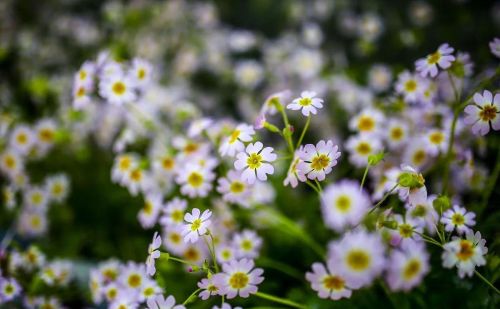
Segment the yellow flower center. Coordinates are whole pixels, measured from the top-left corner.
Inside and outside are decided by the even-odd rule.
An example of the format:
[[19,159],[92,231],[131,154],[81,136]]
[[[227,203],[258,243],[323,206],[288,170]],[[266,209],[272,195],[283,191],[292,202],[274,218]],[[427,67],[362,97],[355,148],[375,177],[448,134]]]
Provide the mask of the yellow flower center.
[[4,157],[4,163],[6,167],[10,169],[14,169],[16,166],[16,161],[14,157],[10,155],[8,155]]
[[336,276],[328,275],[322,281],[323,284],[326,289],[331,290],[341,290],[343,289],[345,285],[345,281],[340,277]]
[[57,183],[53,185],[52,189],[52,193],[54,196],[58,196],[62,194],[63,190],[63,188],[62,184],[58,183]]
[[490,121],[495,119],[497,115],[497,111],[496,106],[490,105],[483,107],[479,114],[481,120],[485,122]]
[[230,286],[234,289],[241,289],[246,287],[249,281],[249,279],[248,275],[242,272],[234,272],[236,273],[232,274],[229,280],[229,282]]
[[17,142],[20,144],[26,144],[28,140],[28,138],[26,134],[24,133],[19,133],[16,137]]
[[41,129],[39,132],[39,137],[42,141],[46,142],[50,142],[53,140],[54,136],[54,131],[50,129]]
[[240,130],[234,130],[231,135],[229,141],[230,144],[232,144],[237,141],[239,136],[241,132]]
[[457,258],[461,261],[466,261],[470,259],[473,256],[474,252],[473,245],[470,241],[466,240],[461,240],[460,245],[460,249],[458,253],[456,254]]
[[153,287],[149,287],[144,290],[144,295],[147,296],[151,296],[155,294],[155,291]]
[[303,106],[305,106],[303,107],[308,106],[312,104],[312,99],[307,97],[306,98],[302,98],[298,100],[299,105]]
[[453,224],[459,226],[464,224],[465,220],[464,216],[463,215],[459,213],[454,213],[451,219],[451,220]]
[[87,75],[87,72],[84,70],[80,70],[79,75],[80,80],[82,80],[86,79]]
[[322,170],[327,167],[330,163],[330,159],[327,155],[323,154],[321,154],[314,157],[311,162],[311,168],[318,171],[318,170]]
[[141,181],[142,177],[142,171],[139,169],[134,169],[131,173],[130,175],[131,179],[135,182],[137,182]]
[[82,85],[81,87],[79,87],[76,93],[76,97],[80,98],[84,96],[85,94],[85,89]]
[[444,140],[444,136],[442,132],[434,132],[429,135],[429,140],[434,144],[441,144]]
[[169,157],[165,157],[167,158],[163,158],[162,163],[163,168],[166,170],[172,170],[174,167],[175,163],[173,159]]
[[191,186],[196,188],[201,186],[203,183],[203,177],[200,173],[194,172],[192,172],[189,176],[187,180],[187,181]]
[[406,265],[404,268],[403,273],[403,278],[408,281],[412,279],[420,272],[421,268],[421,264],[419,260],[415,259],[411,259]]
[[198,144],[194,143],[188,143],[184,148],[184,152],[188,154],[189,154],[193,153],[197,151],[199,147]]
[[249,251],[253,248],[253,244],[250,240],[246,239],[244,240],[243,240],[241,244],[241,248],[245,250],[245,251]]
[[140,275],[136,274],[133,274],[129,276],[128,281],[129,286],[135,288],[139,286],[140,286],[142,279]]
[[38,229],[41,225],[41,219],[40,217],[35,215],[35,216],[32,217],[30,223],[31,221],[31,226],[36,229]]
[[371,263],[371,259],[369,255],[364,250],[358,249],[354,249],[349,252],[346,259],[347,261],[348,266],[352,269],[358,272],[364,271],[365,270],[369,267]]
[[413,155],[413,163],[418,166],[422,164],[426,157],[426,154],[424,150],[417,150]]
[[351,201],[348,195],[340,195],[337,199],[335,203],[336,208],[341,212],[344,213],[348,211],[350,209],[351,205]]
[[401,139],[403,137],[404,133],[401,127],[395,127],[391,129],[390,133],[391,139],[397,141]]
[[131,159],[128,157],[121,157],[119,161],[119,169],[123,171],[129,169],[131,165]]
[[407,81],[406,81],[404,85],[406,92],[412,92],[416,90],[417,86],[417,84],[415,80],[411,79]]
[[126,86],[123,82],[119,81],[120,82],[115,82],[112,87],[112,91],[116,94],[118,95],[122,95],[124,94],[126,90]]
[[194,247],[190,247],[184,252],[184,256],[187,260],[192,261],[197,261],[200,257],[199,253]]
[[375,126],[375,122],[374,119],[368,116],[361,116],[358,121],[358,129],[361,131],[371,131],[373,130]]
[[172,220],[175,222],[181,222],[183,218],[183,214],[184,215],[182,211],[180,210],[174,210],[171,215]]
[[43,198],[42,194],[38,192],[36,192],[32,194],[31,198],[31,202],[36,205],[36,204],[40,204],[42,202]]
[[411,225],[407,224],[400,224],[399,227],[399,232],[402,237],[406,238],[410,238],[413,234],[413,229]]
[[141,80],[145,78],[146,74],[145,70],[141,68],[142,69],[139,69],[137,74],[138,78],[139,79]]
[[262,162],[262,157],[260,154],[256,153],[252,153],[247,159],[247,164],[250,169],[257,169],[261,166]]
[[144,213],[148,214],[148,215],[152,214],[153,210],[153,206],[151,202],[150,201],[146,201],[143,208]]
[[196,219],[192,222],[191,227],[191,231],[197,231],[200,227],[202,222],[201,219]]
[[371,153],[371,147],[369,143],[366,142],[362,142],[357,145],[356,150],[359,154],[363,155],[367,155]]
[[430,64],[435,64],[440,60],[441,56],[441,55],[438,50],[434,53],[430,54],[427,58],[427,62]]
[[181,239],[181,236],[177,233],[171,233],[169,237],[172,242],[173,243],[177,244],[180,243]]
[[244,191],[245,187],[245,186],[242,182],[238,181],[235,181],[231,183],[230,187],[230,191],[234,193],[240,193]]

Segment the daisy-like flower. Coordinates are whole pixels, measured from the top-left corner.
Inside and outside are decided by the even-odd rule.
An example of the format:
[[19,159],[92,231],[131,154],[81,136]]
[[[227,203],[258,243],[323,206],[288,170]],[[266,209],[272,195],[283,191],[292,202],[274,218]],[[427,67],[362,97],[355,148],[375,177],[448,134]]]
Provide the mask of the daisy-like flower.
[[[161,193],[149,193],[146,194],[143,208],[139,211],[138,215],[138,219],[142,227],[146,229],[153,227],[156,223],[160,212],[163,206],[163,197]],[[182,214],[180,220],[182,223]]]
[[371,234],[362,229],[358,229],[344,234],[342,239],[331,244],[329,248],[329,255],[333,263],[337,268],[338,273],[345,279],[347,284],[352,288],[359,288],[368,285],[384,270],[385,266],[384,253],[385,247],[379,235],[377,234]]
[[404,122],[398,119],[390,119],[385,131],[386,136],[385,138],[388,144],[391,149],[396,149],[400,147],[405,144],[408,139],[409,131],[408,125]]
[[425,247],[422,242],[416,242],[412,240],[409,240],[403,244],[400,250],[393,250],[389,258],[387,278],[386,278],[391,290],[396,291],[407,291],[415,287],[420,284],[424,277],[429,271],[429,254],[426,252]]
[[176,182],[181,186],[181,193],[188,196],[192,198],[197,197],[203,197],[207,196],[209,192],[212,188],[212,182],[216,176],[210,169],[204,168],[197,164],[188,163],[183,169],[179,170],[178,174],[176,178]]
[[47,226],[48,224],[45,212],[40,212],[31,210],[27,210],[22,212],[19,217],[19,223],[17,228],[20,234],[34,237],[39,236],[43,234],[47,231]]
[[157,295],[161,295],[162,292],[163,294],[163,290],[158,284],[155,280],[146,280],[146,281],[142,288],[138,297],[139,301],[143,302],[144,301]]
[[394,230],[390,230],[391,237],[390,240],[390,244],[394,246],[401,246],[399,245],[404,244],[409,240],[419,240],[420,236],[416,233],[423,233],[423,229],[421,225],[420,226],[421,221],[414,219],[407,211],[405,217],[399,214],[394,215],[393,218],[397,223],[397,228]]
[[129,191],[131,195],[136,196],[140,192],[146,192],[151,183],[151,177],[146,171],[139,167],[135,167],[130,170],[125,176],[122,182],[122,185],[126,186]]
[[312,268],[313,272],[306,272],[306,278],[311,284],[312,289],[317,292],[319,297],[323,299],[329,298],[333,300],[337,300],[343,298],[351,298],[352,290],[346,281],[345,278],[336,271],[336,266],[331,259],[327,261],[328,271],[322,263],[313,263]]
[[433,77],[437,76],[438,72],[438,66],[442,69],[448,69],[451,65],[455,58],[452,54],[454,50],[449,44],[445,43],[439,46],[438,50],[424,58],[422,58],[416,61],[416,71],[420,73],[422,77],[430,76]]
[[40,145],[42,149],[49,149],[54,143],[56,135],[57,126],[55,121],[51,119],[43,119],[38,121],[34,129],[36,135],[36,139],[39,146]]
[[99,86],[99,94],[109,102],[116,105],[122,105],[126,103],[130,103],[135,101],[137,96],[135,92],[136,83],[133,79],[126,75],[121,72],[120,73],[112,74],[108,77],[104,79],[101,79]]
[[421,169],[428,163],[429,163],[431,158],[428,152],[428,147],[426,141],[420,138],[412,139],[412,142],[408,144],[403,154],[403,162],[404,162],[420,169]]
[[300,97],[295,99],[291,103],[287,105],[287,109],[294,110],[301,110],[302,114],[307,117],[311,114],[317,114],[317,109],[321,109],[323,106],[323,99],[319,98],[316,98],[316,92],[312,91],[303,91]]
[[448,145],[448,135],[444,130],[436,129],[432,129],[425,134],[425,136],[424,140],[427,146],[427,150],[429,154],[433,155],[437,155],[439,152],[443,153],[447,151]]
[[170,201],[166,204],[163,210],[164,215],[160,218],[160,222],[163,226],[178,225],[183,223],[184,214],[187,207],[187,201],[176,197]]
[[454,205],[452,209],[449,209],[444,212],[440,221],[445,225],[445,230],[448,232],[452,232],[455,228],[458,234],[463,234],[469,232],[474,225],[476,224],[475,219],[475,213],[469,212],[464,208],[457,205]]
[[203,290],[197,295],[203,300],[207,300],[210,296],[213,296],[218,295],[219,290],[217,286],[213,283],[213,276],[211,276],[207,278],[204,278],[200,281],[197,283],[198,287]]
[[494,55],[499,58],[500,58],[500,38],[494,38],[489,44],[490,50],[492,53]]
[[84,109],[85,107],[89,106],[92,101],[91,96],[90,98],[91,92],[91,91],[87,89],[84,85],[80,84],[75,84],[73,87],[72,93],[73,101],[73,107],[78,110]]
[[183,234],[182,236],[183,229],[183,225],[170,225],[165,228],[162,239],[164,247],[171,253],[175,254],[180,255],[184,252],[186,246],[183,240]]
[[241,178],[249,184],[255,183],[256,179],[263,181],[267,180],[267,174],[274,174],[274,167],[268,162],[272,162],[276,160],[277,156],[273,151],[273,147],[265,147],[264,149],[262,142],[256,142],[256,143],[247,145],[246,150],[237,154],[237,159],[234,163],[235,170],[242,171]]
[[245,149],[244,143],[252,141],[253,137],[255,133],[253,126],[245,124],[240,124],[234,129],[230,135],[223,140],[219,149],[219,153],[223,156],[229,156],[234,157],[238,153]]
[[258,236],[256,232],[251,230],[245,230],[241,233],[238,233],[234,235],[232,242],[237,254],[237,258],[248,258],[252,259],[257,258],[258,254],[259,254],[259,250],[262,244],[262,239]]
[[312,180],[316,179],[320,181],[324,180],[327,174],[328,174],[332,171],[332,167],[338,163],[337,159],[339,158],[341,154],[338,150],[338,146],[333,144],[333,142],[329,140],[328,141],[320,140],[316,145],[310,144],[305,145],[302,151],[298,153],[300,160],[297,166],[297,170],[303,175]]
[[254,260],[243,259],[239,260],[233,260],[222,265],[223,272],[213,275],[213,283],[219,288],[219,295],[225,295],[229,300],[239,295],[240,297],[247,298],[251,294],[255,294],[258,290],[257,285],[261,283],[264,279],[262,276],[263,272],[261,268],[254,268]]
[[0,302],[7,302],[12,300],[18,296],[20,295],[22,288],[14,278],[1,278],[0,276]]
[[138,58],[132,59],[132,65],[128,73],[131,79],[133,79],[135,83],[138,87],[143,87],[147,85],[151,81],[153,73],[153,67],[148,61]]
[[362,219],[371,205],[369,197],[365,191],[359,191],[359,183],[355,181],[345,180],[334,184],[328,185],[321,194],[321,201],[323,217],[326,225],[334,230],[339,232],[349,225],[354,226],[358,224]]
[[368,81],[370,88],[377,92],[382,92],[387,90],[390,86],[393,76],[390,68],[386,65],[380,64],[376,64],[369,70],[368,75]]
[[500,94],[497,93],[494,97],[490,91],[484,90],[482,95],[479,93],[475,93],[473,97],[475,104],[468,105],[464,110],[467,115],[466,115],[464,120],[467,125],[472,125],[472,134],[484,136],[489,132],[491,126],[493,130],[500,130]]
[[462,278],[466,276],[472,276],[476,266],[482,266],[486,264],[486,261],[484,257],[488,250],[485,246],[485,240],[481,238],[480,231],[475,234],[470,230],[466,234],[466,238],[453,237],[452,241],[444,245],[444,251],[442,254],[443,266],[447,268],[451,268],[457,265],[459,277]]
[[217,261],[221,263],[225,263],[235,259],[236,255],[236,250],[233,245],[226,244],[222,244],[217,246],[216,255]]
[[161,246],[162,240],[160,235],[158,235],[158,232],[155,232],[152,241],[149,245],[148,250],[148,256],[146,262],[146,271],[149,276],[153,276],[156,272],[155,264],[155,260],[159,258],[160,256],[160,251],[157,249]]
[[147,301],[147,308],[150,309],[185,309],[185,305],[176,305],[175,297],[171,295],[165,298],[163,295],[157,295],[154,297],[148,298]]
[[41,278],[47,285],[52,286],[58,285],[59,286],[67,286],[72,278],[72,265],[69,261],[65,260],[54,260],[49,264],[44,267],[41,271]]
[[83,86],[86,89],[92,89],[93,85],[94,76],[96,71],[96,66],[93,62],[89,61],[85,61],[82,65],[77,73],[75,74],[74,79],[74,84]]
[[23,170],[24,168],[24,163],[21,156],[16,152],[11,150],[5,150],[0,156],[0,170],[1,170],[8,175],[13,176],[17,174]]
[[45,188],[46,192],[48,192],[50,200],[60,203],[67,197],[69,190],[69,180],[67,176],[63,174],[59,174],[47,178],[45,181]]
[[49,197],[47,192],[43,187],[33,186],[25,190],[24,194],[23,199],[26,205],[32,210],[41,211],[45,211],[49,203]]
[[397,93],[398,93],[404,96],[404,101],[408,103],[416,103],[421,100],[424,90],[424,82],[417,76],[407,71],[405,71],[398,75],[398,79],[395,86]]
[[233,203],[238,204],[244,207],[250,207],[249,200],[251,196],[251,187],[246,182],[242,181],[241,172],[230,170],[227,174],[227,176],[218,179],[218,184],[217,191],[222,194],[224,201]]
[[290,165],[287,173],[287,177],[284,179],[283,184],[284,186],[288,186],[290,184],[292,188],[293,188],[297,187],[299,180],[302,182],[306,182],[308,178],[304,175],[302,171],[298,169],[298,164],[301,162],[300,155],[304,150],[304,146],[300,146],[295,152],[294,157]]
[[129,264],[122,266],[118,280],[118,282],[126,288],[138,291],[142,288],[143,285],[149,277],[146,273],[146,267],[143,263],[139,264],[131,262],[127,263]]
[[194,243],[198,240],[199,236],[206,233],[211,223],[210,219],[212,212],[209,210],[205,210],[202,214],[198,208],[194,208],[191,213],[185,213],[184,220],[189,223],[184,225],[183,231],[182,233],[184,237],[184,241]]
[[114,182],[123,183],[132,169],[136,168],[139,164],[139,157],[135,154],[121,154],[115,158],[114,163],[112,170],[112,179]]
[[365,167],[368,163],[368,158],[369,156],[378,152],[382,149],[382,145],[380,140],[372,136],[366,135],[358,135],[350,136],[346,143],[346,148],[350,154],[349,159],[355,166],[360,167]]
[[349,121],[349,128],[354,131],[358,132],[362,134],[376,134],[380,132],[385,121],[385,117],[384,117],[383,113],[376,109],[372,108],[367,108],[360,113]]
[[10,146],[19,153],[23,155],[28,154],[35,142],[36,138],[31,128],[25,125],[20,125],[13,129],[10,138]]

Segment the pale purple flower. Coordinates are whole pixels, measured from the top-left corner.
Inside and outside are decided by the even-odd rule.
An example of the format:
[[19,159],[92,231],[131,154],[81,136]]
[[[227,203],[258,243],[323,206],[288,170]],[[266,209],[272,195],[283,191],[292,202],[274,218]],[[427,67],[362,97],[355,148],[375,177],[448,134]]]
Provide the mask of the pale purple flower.
[[152,276],[154,275],[156,271],[155,264],[155,260],[159,258],[160,256],[160,250],[156,250],[161,246],[162,242],[161,236],[156,232],[155,231],[152,241],[149,245],[148,250],[148,256],[146,262],[146,271],[148,275]]
[[463,234],[471,230],[471,228],[476,224],[475,217],[475,213],[469,212],[464,208],[457,205],[454,205],[452,209],[449,209],[444,212],[440,221],[445,225],[445,230],[448,232],[452,232],[455,228],[458,234]]
[[427,56],[416,61],[416,71],[420,73],[422,77],[430,76],[433,77],[437,76],[438,72],[438,67],[442,69],[446,69],[450,67],[452,62],[455,61],[455,57],[452,54],[454,50],[449,44],[445,43],[440,45],[437,51]]
[[430,271],[429,260],[429,255],[426,251],[423,243],[409,240],[404,243],[400,249],[393,250],[389,258],[388,269],[386,279],[389,286],[392,291],[407,291],[415,287],[421,283],[424,276]]
[[489,132],[491,126],[493,130],[500,131],[500,95],[498,92],[493,98],[493,94],[489,90],[484,90],[482,95],[479,93],[475,93],[473,97],[475,104],[468,105],[464,110],[466,114],[464,121],[467,125],[472,125],[472,134],[483,136]]
[[308,179],[314,180],[316,179],[320,181],[324,180],[327,174],[328,174],[332,171],[332,167],[338,163],[337,159],[341,156],[341,152],[338,151],[338,146],[333,144],[331,140],[326,141],[322,140],[315,145],[311,144],[305,145],[302,151],[297,152],[300,159],[297,165],[297,169],[301,174],[306,175]]
[[489,44],[490,50],[492,53],[494,55],[499,58],[500,58],[500,38],[494,38]]
[[338,273],[336,264],[335,266],[330,258],[327,262],[328,269],[321,263],[317,262],[312,265],[313,272],[306,272],[306,279],[311,283],[311,287],[314,291],[318,292],[318,296],[323,299],[329,298],[333,300],[337,300],[343,298],[350,298],[352,292],[352,288],[348,284],[343,276]]
[[197,283],[198,287],[203,290],[197,295],[203,300],[207,300],[210,296],[218,295],[218,288],[213,282],[213,276],[211,276],[207,278],[204,278],[200,281]]
[[274,167],[268,162],[272,162],[276,160],[277,156],[273,151],[273,147],[267,147],[263,148],[263,144],[260,142],[255,142],[257,143],[247,145],[246,150],[237,154],[237,159],[234,163],[235,170],[243,171],[241,176],[243,180],[250,184],[255,183],[256,179],[263,181],[267,180],[267,174],[274,174]]
[[301,93],[301,97],[294,99],[291,103],[287,105],[287,109],[296,110],[301,110],[302,114],[307,117],[311,114],[317,114],[317,109],[321,109],[323,106],[323,99],[319,98],[316,98],[316,92],[310,91],[304,91]]
[[257,285],[261,283],[264,279],[262,276],[263,272],[261,268],[254,268],[254,260],[244,259],[238,260],[233,260],[227,263],[222,264],[222,268],[223,272],[215,274],[213,277],[213,282],[219,289],[219,295],[225,295],[229,300],[239,295],[240,297],[247,298],[251,294],[255,294],[258,290]]
[[184,237],[184,241],[194,243],[198,240],[199,236],[206,233],[211,222],[209,219],[212,213],[210,210],[205,210],[202,214],[198,208],[194,208],[191,213],[185,213],[184,220],[189,223],[184,225],[182,233]]

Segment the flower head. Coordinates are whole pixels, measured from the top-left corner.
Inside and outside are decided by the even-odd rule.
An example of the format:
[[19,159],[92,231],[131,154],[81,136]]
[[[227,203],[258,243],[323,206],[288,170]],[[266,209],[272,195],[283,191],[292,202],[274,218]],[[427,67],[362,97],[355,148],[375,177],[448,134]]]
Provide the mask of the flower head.
[[477,231],[475,235],[471,230],[466,232],[466,238],[462,238],[454,237],[452,241],[445,244],[443,253],[442,254],[443,266],[447,268],[452,268],[453,266],[457,266],[459,275],[462,278],[466,276],[472,276],[473,273],[476,266],[481,266],[487,264],[484,256],[487,252],[487,248],[485,246],[485,241],[481,238],[481,234]]
[[155,260],[159,258],[160,256],[160,251],[157,249],[161,246],[162,240],[160,235],[158,235],[158,232],[155,232],[152,241],[149,245],[148,250],[148,256],[146,262],[146,271],[148,275],[152,276],[154,275],[156,271],[155,264]]
[[416,70],[420,73],[423,78],[429,75],[433,77],[437,76],[438,72],[438,66],[442,69],[446,69],[450,67],[452,62],[455,61],[455,57],[452,54],[454,50],[449,44],[445,43],[440,45],[437,51],[429,55],[425,58],[420,59],[416,61]]
[[482,95],[479,93],[475,93],[473,97],[475,104],[468,105],[465,110],[466,115],[464,120],[467,125],[472,125],[472,134],[484,136],[489,132],[491,126],[493,130],[500,130],[500,94],[496,94],[494,97],[490,91],[484,90]]
[[311,284],[312,289],[318,292],[318,296],[324,299],[329,298],[333,300],[337,300],[343,298],[350,298],[352,292],[352,288],[348,284],[343,276],[338,273],[339,272],[334,270],[337,268],[330,258],[327,263],[328,270],[322,263],[313,263],[312,268],[313,272],[306,272],[306,278]]
[[273,147],[267,147],[263,148],[263,144],[260,142],[256,142],[256,143],[248,145],[245,150],[237,154],[237,159],[234,164],[235,169],[240,171],[243,170],[241,176],[243,180],[250,184],[255,183],[256,179],[263,181],[267,180],[267,174],[274,174],[274,167],[268,162],[272,162],[276,160],[277,156],[273,151]]
[[287,109],[296,110],[301,110],[302,114],[307,117],[311,114],[317,114],[317,109],[321,109],[323,106],[323,99],[319,98],[316,98],[316,92],[310,91],[304,91],[301,93],[301,97],[294,99],[291,103],[287,105]]
[[324,180],[327,174],[328,174],[332,171],[332,167],[336,165],[341,154],[338,150],[338,146],[333,144],[331,140],[325,141],[321,140],[316,145],[310,144],[305,145],[303,149],[297,153],[300,159],[297,165],[297,171],[301,174],[312,180],[316,179],[320,181]]
[[240,260],[233,260],[222,265],[223,272],[214,275],[213,281],[219,289],[219,295],[225,295],[229,300],[239,295],[239,296],[245,298],[251,294],[255,294],[258,290],[257,285],[261,283],[264,279],[262,276],[263,270],[259,268],[254,268],[254,261],[245,258]]
[[475,213],[469,212],[464,208],[457,205],[454,205],[452,209],[449,209],[444,212],[440,222],[445,225],[445,229],[447,232],[451,232],[455,229],[459,234],[463,234],[472,230],[470,228],[476,224],[475,219]]
[[212,213],[210,210],[205,210],[202,214],[198,208],[194,208],[191,213],[185,213],[184,220],[189,223],[184,225],[183,231],[182,233],[184,237],[184,241],[194,243],[198,240],[199,236],[206,233],[211,222],[209,219]]

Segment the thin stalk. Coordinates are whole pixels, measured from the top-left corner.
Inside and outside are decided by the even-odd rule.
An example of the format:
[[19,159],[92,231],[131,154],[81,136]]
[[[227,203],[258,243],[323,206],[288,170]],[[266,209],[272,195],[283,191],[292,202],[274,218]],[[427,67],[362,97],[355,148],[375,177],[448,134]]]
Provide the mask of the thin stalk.
[[294,302],[290,300],[275,296],[266,293],[260,292],[258,292],[254,294],[254,295],[263,299],[264,299],[281,304],[296,308],[306,309],[307,307],[304,305]]
[[320,195],[322,193],[318,190],[317,186],[316,186],[308,180],[306,182],[307,186],[308,185],[312,188]]
[[381,205],[392,193],[398,186],[398,184],[395,184],[382,198],[368,213],[369,214],[371,213]]
[[207,238],[208,237],[203,237],[204,240],[206,244],[211,255],[215,271],[218,272],[219,272],[218,264],[217,264],[214,247],[213,242],[213,237],[212,237],[210,232],[208,232],[208,234],[211,240],[211,245],[209,242]]
[[[284,109],[283,108],[279,108],[281,115],[282,115],[285,126],[285,130],[289,130],[290,128],[289,121],[286,113]],[[294,150],[293,143],[289,134],[285,134],[284,137],[287,143],[290,152],[293,156]]]
[[488,202],[500,174],[500,147],[499,145],[496,161],[496,163],[492,173],[489,178],[487,182],[486,189],[485,189],[482,201],[479,207],[476,212],[478,218],[478,220],[487,206]]
[[368,163],[365,169],[362,179],[360,186],[360,189],[358,190],[362,191],[364,185],[369,169],[371,165]]
[[476,270],[474,270],[474,273],[483,281],[490,287],[498,294],[500,294],[500,290],[499,290],[488,280],[483,276]]
[[293,268],[285,264],[268,258],[262,257],[263,258],[259,258],[258,262],[259,266],[270,268],[277,270],[291,277],[301,281],[304,279],[304,275],[300,272]]
[[185,305],[189,302],[191,298],[199,293],[199,292],[203,289],[199,288],[198,289],[193,292],[193,293],[189,295],[183,303],[183,305]]
[[322,192],[322,187],[320,183],[316,178],[315,181],[315,182],[320,193]]
[[296,145],[295,149],[297,149],[301,144],[305,135],[306,131],[307,131],[310,124],[311,119],[311,115],[310,114],[307,118],[306,122],[299,139]]

